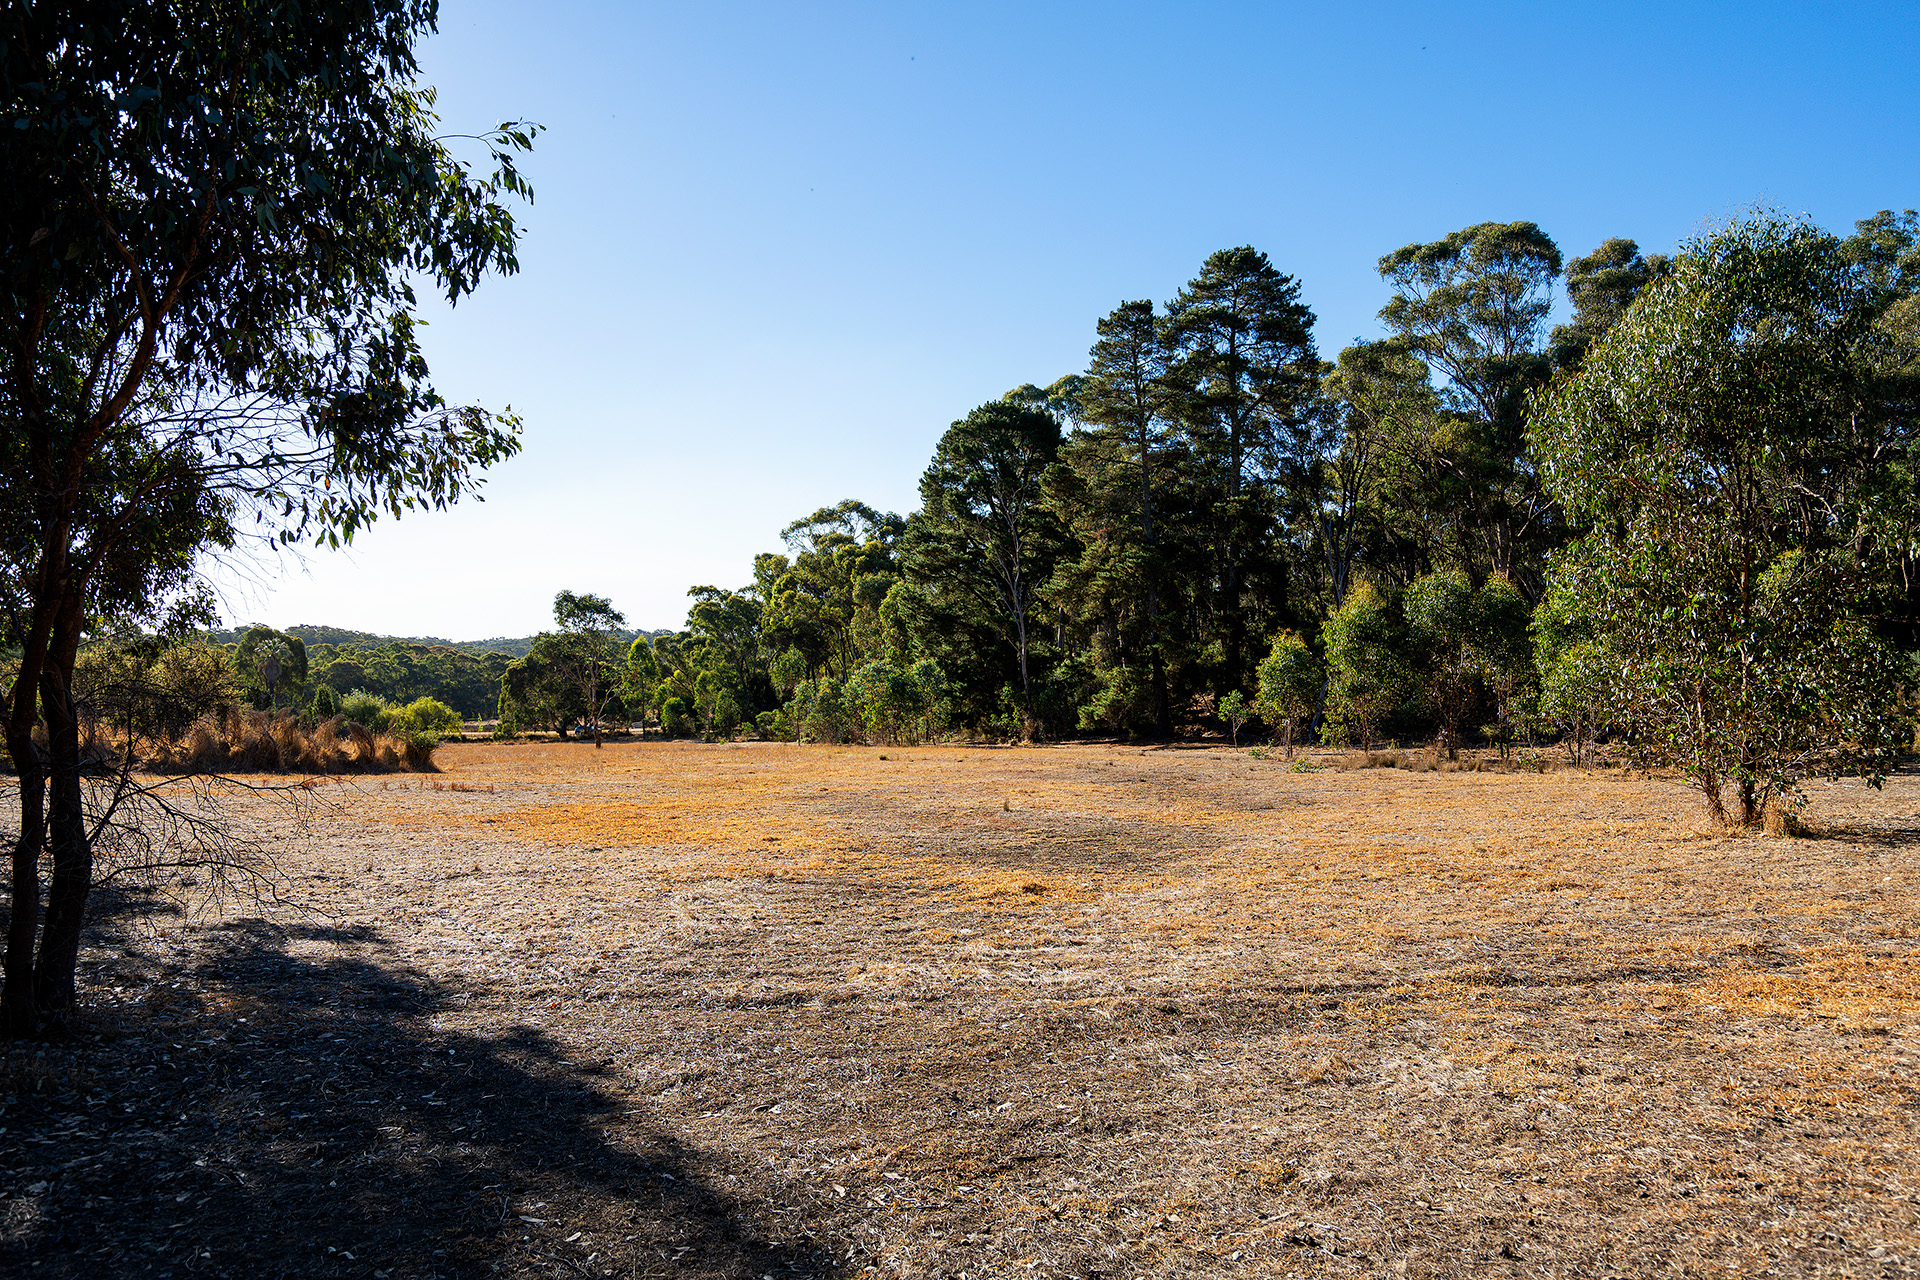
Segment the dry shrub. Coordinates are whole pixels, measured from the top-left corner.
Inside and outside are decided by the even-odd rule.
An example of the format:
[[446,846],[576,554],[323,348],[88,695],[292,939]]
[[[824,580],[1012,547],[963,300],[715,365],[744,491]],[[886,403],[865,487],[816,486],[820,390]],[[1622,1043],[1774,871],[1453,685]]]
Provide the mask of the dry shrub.
[[182,768],[194,771],[205,771],[220,762],[224,755],[224,745],[215,723],[208,716],[196,720],[189,729],[185,745],[185,757],[180,763]]
[[324,773],[341,772],[347,759],[341,745],[344,717],[336,715],[316,726],[307,737],[314,771]]
[[397,772],[402,770],[401,742],[392,735],[383,733],[373,737],[374,751],[371,757],[373,770],[383,772]]
[[266,727],[266,734],[273,742],[284,772],[314,772],[317,763],[310,736],[297,721],[289,717],[272,720]]
[[394,740],[398,756],[407,771],[424,773],[438,771],[432,760],[433,750],[438,741],[427,734],[411,733],[397,736]]
[[344,720],[340,726],[354,746],[354,760],[357,766],[371,767],[376,762],[377,750],[373,733],[363,725],[354,721]]
[[431,757],[435,745],[429,737],[399,738],[389,734],[374,735],[363,726],[336,716],[315,726],[303,726],[293,714],[237,710],[198,718],[177,743],[148,743],[148,766],[159,772],[373,773],[408,771],[437,772]]

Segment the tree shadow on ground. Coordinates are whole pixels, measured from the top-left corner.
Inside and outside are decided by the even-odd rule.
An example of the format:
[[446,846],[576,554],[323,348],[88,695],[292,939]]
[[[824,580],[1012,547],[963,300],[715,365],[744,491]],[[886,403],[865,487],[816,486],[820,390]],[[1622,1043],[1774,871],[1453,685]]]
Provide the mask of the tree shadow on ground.
[[[507,1275],[780,1277],[834,1274],[825,1248],[774,1224],[757,1203],[731,1191],[722,1165],[645,1122],[604,1065],[568,1061],[558,1043],[532,1024],[487,1037],[435,1025],[456,1015],[470,995],[391,960],[391,943],[376,928],[277,927],[244,919],[204,932],[178,951],[129,935],[94,951],[96,1003],[67,1042],[0,1048],[0,1273],[41,1277],[280,1276],[406,1278]],[[126,929],[131,918],[103,900],[102,940]]]

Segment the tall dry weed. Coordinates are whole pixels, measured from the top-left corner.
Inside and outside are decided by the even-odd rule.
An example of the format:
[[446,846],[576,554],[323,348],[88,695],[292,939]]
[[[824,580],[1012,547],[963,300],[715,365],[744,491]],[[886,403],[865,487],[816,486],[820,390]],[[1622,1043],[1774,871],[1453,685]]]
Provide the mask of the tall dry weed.
[[234,709],[195,720],[177,742],[149,742],[145,752],[148,766],[158,772],[257,772],[326,774],[343,773],[438,772],[432,761],[434,744],[428,738],[406,739],[387,734],[375,735],[365,727],[337,715],[314,726],[303,725],[293,714]]

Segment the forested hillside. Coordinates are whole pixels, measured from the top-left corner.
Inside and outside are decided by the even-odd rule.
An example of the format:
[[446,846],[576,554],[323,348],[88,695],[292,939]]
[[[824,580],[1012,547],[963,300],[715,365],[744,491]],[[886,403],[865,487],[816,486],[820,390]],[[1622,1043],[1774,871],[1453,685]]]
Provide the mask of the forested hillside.
[[[285,628],[285,634],[296,637],[308,646],[329,645],[334,647],[373,650],[396,644],[455,650],[475,656],[494,653],[523,658],[529,651],[538,636],[502,637],[465,641],[423,636],[399,637],[322,625],[300,624]],[[238,645],[248,627],[207,631],[203,636],[208,642],[219,645]],[[624,643],[639,638],[673,634],[669,629],[655,631],[623,630],[618,634]]]

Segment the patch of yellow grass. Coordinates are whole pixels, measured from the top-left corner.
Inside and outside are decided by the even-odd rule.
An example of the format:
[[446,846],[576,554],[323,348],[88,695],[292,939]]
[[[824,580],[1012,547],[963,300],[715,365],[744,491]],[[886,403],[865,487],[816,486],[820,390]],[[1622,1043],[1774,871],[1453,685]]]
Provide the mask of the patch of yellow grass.
[[1694,998],[1739,1016],[1832,1018],[1845,1028],[1885,1031],[1904,1026],[1920,1029],[1920,956],[1913,953],[1875,954],[1853,946],[1822,947],[1806,954],[1801,971],[1720,969],[1693,988]]

